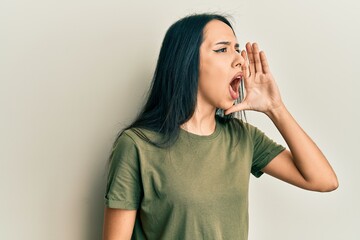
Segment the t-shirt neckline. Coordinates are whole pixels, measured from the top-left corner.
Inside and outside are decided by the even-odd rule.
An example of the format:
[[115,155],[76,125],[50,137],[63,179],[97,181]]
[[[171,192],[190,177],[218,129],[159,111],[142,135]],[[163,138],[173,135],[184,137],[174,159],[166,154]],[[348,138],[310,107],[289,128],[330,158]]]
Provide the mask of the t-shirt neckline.
[[181,128],[180,129],[180,134],[182,135],[186,135],[191,137],[192,138],[199,140],[209,140],[213,139],[217,137],[221,131],[221,127],[219,122],[217,118],[215,116],[215,119],[216,123],[214,132],[209,135],[200,135],[189,132]]

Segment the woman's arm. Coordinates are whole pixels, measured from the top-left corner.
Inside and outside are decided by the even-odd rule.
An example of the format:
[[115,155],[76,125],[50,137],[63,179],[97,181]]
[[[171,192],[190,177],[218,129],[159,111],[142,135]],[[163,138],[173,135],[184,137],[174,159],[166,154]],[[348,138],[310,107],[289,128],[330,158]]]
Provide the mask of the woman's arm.
[[104,215],[103,238],[103,240],[130,240],[131,238],[134,226],[136,215],[137,210],[114,209],[106,207],[105,210]]
[[335,173],[326,158],[321,151],[308,135],[303,130],[288,111],[284,105],[281,106],[266,113],[275,125],[283,137],[290,149],[284,151],[277,156],[264,167],[262,171],[270,175],[294,185],[305,189],[322,192],[326,192],[334,190],[338,187],[338,181]]
[[251,45],[248,41],[246,45],[246,50],[241,52],[242,58],[250,60],[248,65],[247,61],[241,66],[243,71],[246,94],[244,100],[240,103],[231,107],[225,111],[225,114],[246,109],[262,112],[269,116],[289,146],[290,150],[285,150],[279,154],[269,163],[264,167],[262,171],[282,180],[305,189],[317,191],[332,191],[338,187],[338,181],[336,175],[325,157],[320,150],[307,134],[302,129],[288,111],[282,101],[279,90],[273,77],[268,64],[265,53],[259,50],[258,46],[255,42]]

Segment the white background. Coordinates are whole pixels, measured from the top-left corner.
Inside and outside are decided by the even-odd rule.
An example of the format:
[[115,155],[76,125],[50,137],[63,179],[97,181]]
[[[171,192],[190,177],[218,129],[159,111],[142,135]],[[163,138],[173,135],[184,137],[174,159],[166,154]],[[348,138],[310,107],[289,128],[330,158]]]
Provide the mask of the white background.
[[[359,239],[358,228],[360,194],[358,170],[360,166],[357,151],[359,147],[359,120],[360,31],[359,2],[354,0],[335,1],[235,0],[221,1],[209,0],[196,2],[192,0],[172,1],[86,1],[82,0],[52,1],[1,0],[0,6],[0,239],[67,239],[101,239],[103,219],[103,197],[106,179],[105,164],[117,131],[134,118],[144,101],[152,76],[165,32],[172,23],[189,13],[213,11],[232,15],[234,26],[242,49],[247,41],[256,41],[265,52],[286,106],[296,120],[321,149],[337,173],[340,185],[336,191],[327,193],[305,191],[266,175],[258,179],[251,177],[249,240],[318,240]],[[279,143],[287,145],[269,118],[263,113],[247,111],[248,121],[257,126]]]

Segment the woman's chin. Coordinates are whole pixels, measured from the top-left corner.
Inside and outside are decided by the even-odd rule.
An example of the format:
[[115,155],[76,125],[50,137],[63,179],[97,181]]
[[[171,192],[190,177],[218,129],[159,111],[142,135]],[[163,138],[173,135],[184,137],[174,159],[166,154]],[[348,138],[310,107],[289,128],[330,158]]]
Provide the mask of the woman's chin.
[[222,104],[219,108],[223,109],[225,111],[231,108],[235,103],[235,101],[231,101],[233,102],[228,102],[224,104]]

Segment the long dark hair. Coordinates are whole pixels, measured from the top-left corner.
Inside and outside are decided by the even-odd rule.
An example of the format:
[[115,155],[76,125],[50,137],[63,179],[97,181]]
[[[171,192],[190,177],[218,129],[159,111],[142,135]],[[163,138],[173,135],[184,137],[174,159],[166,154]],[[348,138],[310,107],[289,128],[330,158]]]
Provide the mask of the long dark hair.
[[[195,110],[197,99],[199,68],[199,48],[203,41],[203,30],[206,24],[212,20],[220,20],[229,26],[236,35],[230,23],[224,15],[212,13],[204,13],[187,15],[171,25],[167,31],[163,40],[155,71],[153,76],[146,103],[134,121],[129,125],[119,132],[114,143],[113,149],[118,139],[125,130],[130,129],[136,133],[142,139],[158,147],[162,148],[171,146],[176,140],[179,135],[180,126],[191,118]],[[238,118],[239,112],[224,115],[224,110],[220,109],[216,109],[215,117],[218,116],[221,121],[226,122],[235,116]],[[148,138],[141,129],[147,129],[159,133],[163,136],[162,140],[156,142]],[[243,81],[241,81],[240,88],[240,97],[236,101],[237,104],[243,100]]]

